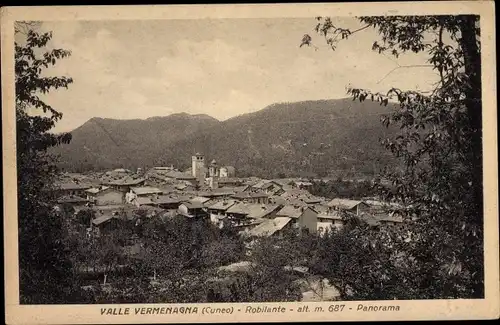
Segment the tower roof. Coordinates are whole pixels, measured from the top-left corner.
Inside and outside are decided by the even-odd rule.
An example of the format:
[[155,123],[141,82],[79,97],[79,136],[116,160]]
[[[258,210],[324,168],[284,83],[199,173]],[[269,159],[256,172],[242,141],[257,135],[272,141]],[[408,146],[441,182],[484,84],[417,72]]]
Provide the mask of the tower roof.
[[217,165],[217,163],[215,159],[214,158],[211,162],[211,165]]

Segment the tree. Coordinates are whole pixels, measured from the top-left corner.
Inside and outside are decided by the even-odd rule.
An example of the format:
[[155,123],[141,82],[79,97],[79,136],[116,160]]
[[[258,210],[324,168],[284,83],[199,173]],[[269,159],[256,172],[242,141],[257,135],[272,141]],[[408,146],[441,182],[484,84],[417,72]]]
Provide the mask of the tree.
[[[421,298],[479,298],[484,296],[482,160],[482,122],[480,41],[479,16],[465,15],[450,16],[409,16],[359,17],[363,27],[353,31],[335,26],[330,18],[317,17],[316,31],[324,37],[333,50],[344,40],[367,28],[375,28],[381,36],[381,40],[373,42],[372,49],[380,53],[388,53],[396,57],[408,51],[425,54],[428,59],[428,65],[439,75],[439,81],[430,92],[390,88],[386,94],[374,93],[369,90],[349,87],[347,92],[356,100],[375,100],[386,106],[390,100],[400,104],[397,110],[381,119],[384,126],[399,125],[402,132],[394,139],[385,139],[382,144],[402,161],[404,168],[400,171],[387,172],[383,176],[393,181],[396,191],[386,191],[381,184],[380,189],[385,198],[403,203],[405,208],[401,212],[413,223],[412,230],[415,234],[411,247],[406,248],[409,255],[416,260],[414,274],[419,290],[417,296]],[[312,45],[312,37],[305,34],[301,45]],[[407,66],[399,66],[393,69],[412,68]]]
[[95,211],[91,209],[82,209],[76,213],[75,220],[80,224],[84,226],[89,227],[91,226],[91,222],[94,218],[95,220]]
[[104,286],[107,282],[108,276],[111,272],[116,271],[119,262],[122,255],[121,247],[118,242],[119,238],[114,234],[107,234],[99,237],[94,240],[93,247],[93,254],[95,254],[97,263],[100,269],[102,268],[104,278],[103,282]]
[[379,229],[370,226],[356,217],[349,217],[343,229],[326,233],[319,241],[312,262],[311,271],[328,279],[339,291],[341,300],[386,300],[399,299],[403,296],[407,299],[419,299],[419,288],[413,273],[415,265],[414,260],[403,254],[401,248],[405,238],[400,236],[394,229]]
[[242,282],[252,290],[245,290],[251,294],[247,299],[251,301],[269,302],[284,301],[300,301],[301,294],[298,286],[294,281],[298,278],[285,269],[288,267],[293,267],[302,262],[303,256],[296,246],[296,242],[291,235],[284,239],[270,237],[264,238],[260,238],[252,248],[251,260],[254,264],[246,282]]
[[[63,115],[39,98],[39,94],[62,87],[67,87],[73,80],[67,77],[52,77],[42,76],[42,72],[57,61],[70,55],[69,51],[57,49],[38,54],[48,43],[52,37],[51,33],[39,34],[20,22],[16,25],[17,37],[22,38],[20,33],[26,32],[24,41],[15,43],[15,76],[16,98],[18,201],[19,244],[20,300],[21,304],[34,304],[59,303],[71,301],[71,264],[62,242],[62,220],[53,212],[54,199],[50,190],[55,171],[52,157],[47,152],[48,148],[71,140],[71,136],[67,134],[56,135],[48,132]],[[36,109],[45,115],[34,116],[28,114],[28,109]]]

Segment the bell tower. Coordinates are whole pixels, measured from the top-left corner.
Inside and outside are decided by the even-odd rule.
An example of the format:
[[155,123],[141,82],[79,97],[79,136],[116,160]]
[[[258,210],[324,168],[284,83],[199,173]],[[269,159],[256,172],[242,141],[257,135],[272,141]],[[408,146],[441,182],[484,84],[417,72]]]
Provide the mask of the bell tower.
[[198,178],[202,174],[204,173],[205,163],[205,157],[199,153],[197,153],[193,156],[192,157],[192,176]]

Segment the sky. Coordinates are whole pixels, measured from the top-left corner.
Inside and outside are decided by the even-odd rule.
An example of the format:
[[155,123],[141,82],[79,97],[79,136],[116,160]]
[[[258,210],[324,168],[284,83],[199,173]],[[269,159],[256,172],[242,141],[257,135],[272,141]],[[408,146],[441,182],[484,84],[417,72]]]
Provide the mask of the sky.
[[[427,64],[424,55],[407,54],[397,59],[371,51],[371,46],[379,37],[375,30],[366,29],[341,42],[335,51],[331,50],[320,36],[313,31],[316,20],[312,18],[159,20],[44,21],[40,30],[54,32],[50,47],[69,49],[73,55],[60,61],[46,71],[44,75],[69,76],[75,81],[66,89],[60,89],[43,96],[45,101],[63,114],[63,118],[55,127],[54,132],[71,131],[93,117],[124,119],[142,119],[154,116],[165,116],[173,113],[206,114],[222,120],[242,114],[254,112],[274,103],[346,97],[346,85],[378,91],[386,91],[394,86],[403,89],[429,89],[435,80],[435,72],[426,67],[393,69],[399,66]],[[333,18],[339,26],[355,29],[362,25],[353,18]],[[305,33],[310,33],[317,47],[298,47]]]

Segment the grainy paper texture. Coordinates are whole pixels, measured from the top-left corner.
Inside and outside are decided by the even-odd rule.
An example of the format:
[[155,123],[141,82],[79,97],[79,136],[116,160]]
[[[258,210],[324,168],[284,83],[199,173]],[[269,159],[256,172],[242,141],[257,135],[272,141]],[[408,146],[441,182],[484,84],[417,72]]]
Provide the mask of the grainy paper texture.
[[[28,7],[3,7],[1,13],[2,59],[3,187],[4,206],[5,288],[6,319],[8,324],[65,324],[223,322],[325,321],[366,320],[441,320],[499,318],[498,206],[496,80],[494,3],[485,1],[429,2],[244,5]],[[351,46],[344,59],[334,63],[326,61],[333,53],[323,37],[312,30],[318,21],[316,17],[332,17],[334,22],[350,23],[360,16],[436,16],[479,15],[481,73],[483,194],[484,278],[484,298],[471,299],[373,300],[274,302],[224,302],[173,304],[163,303],[93,304],[58,304],[54,305],[20,304],[18,247],[19,243],[16,149],[16,96],[14,63],[15,21],[35,21],[52,31],[54,44],[81,50],[72,54],[78,61],[64,70],[51,70],[75,78],[75,89],[59,89],[56,95],[44,97],[54,106],[65,107],[63,119],[56,124],[55,132],[72,131],[93,117],[124,119],[142,119],[176,113],[207,114],[225,123],[231,118],[244,113],[252,114],[269,104],[346,97],[345,88],[352,80],[376,91],[387,91],[391,82],[405,88],[424,92],[436,82],[426,71],[410,72],[409,66],[429,65],[417,59],[399,63],[390,58],[380,61],[380,55],[371,51],[373,36],[348,37],[349,45],[334,42],[336,47]],[[197,191],[199,187],[222,188],[222,168],[206,169],[206,178],[194,186]],[[188,163],[194,184],[200,179],[197,158],[191,150],[204,150],[204,141],[188,149]],[[75,23],[97,32],[93,42],[70,37]],[[193,197],[180,200],[179,211],[191,217],[199,203]],[[318,172],[313,167],[290,163],[279,173]],[[262,204],[257,195],[240,196],[230,198],[248,206]],[[124,70],[123,65],[133,56],[145,73],[135,72],[136,65]],[[126,195],[137,195],[129,202],[141,206],[140,191],[133,187]],[[255,39],[231,43],[238,31]],[[288,185],[301,192],[308,181],[296,180]],[[148,41],[139,42],[141,28],[151,31]],[[273,219],[275,229],[278,222],[293,223],[291,216]],[[271,221],[260,218],[264,223],[248,231],[255,234]],[[314,210],[316,220],[323,215],[325,224],[332,223],[331,219]],[[300,51],[310,53],[298,60],[295,56],[302,40]],[[100,168],[106,170],[127,166],[121,163]],[[298,39],[280,36],[280,32],[300,35]],[[165,79],[157,78],[162,68],[169,73]],[[358,214],[365,202],[347,212]],[[157,204],[159,195],[143,198]],[[313,139],[305,137],[300,145],[306,147]],[[306,208],[299,211],[299,220],[305,220]],[[180,41],[175,39],[175,34],[190,35]],[[289,39],[295,42],[290,51],[285,44]],[[213,149],[209,160],[222,154]],[[257,173],[250,162],[248,174]],[[273,150],[284,150],[282,144],[274,145]],[[319,231],[319,221],[314,221],[314,232]],[[309,32],[313,42],[301,37]],[[163,32],[174,36],[159,39]],[[237,164],[226,157],[224,164]],[[135,48],[135,44],[149,44],[143,48]],[[142,171],[140,162],[131,165]],[[265,201],[268,207],[280,203]],[[274,120],[272,127],[276,129],[280,122]],[[160,164],[166,161],[156,160],[150,164]],[[258,48],[243,48],[248,43]],[[344,38],[342,31],[338,30],[338,38]],[[334,200],[328,200],[330,207],[335,206]],[[359,55],[361,47],[367,55]],[[309,118],[299,114],[301,121]],[[312,51],[319,54],[307,57]],[[151,64],[157,68],[146,69]],[[84,86],[76,85],[83,80]],[[269,138],[277,137],[271,132]]]

